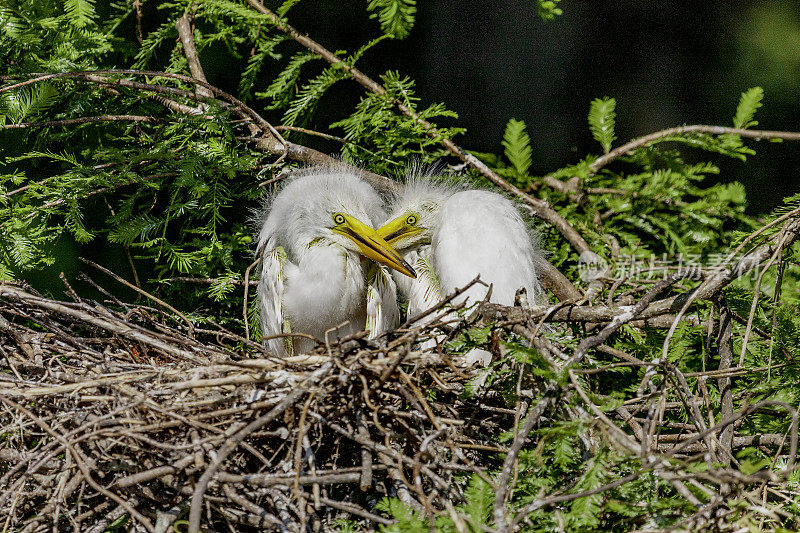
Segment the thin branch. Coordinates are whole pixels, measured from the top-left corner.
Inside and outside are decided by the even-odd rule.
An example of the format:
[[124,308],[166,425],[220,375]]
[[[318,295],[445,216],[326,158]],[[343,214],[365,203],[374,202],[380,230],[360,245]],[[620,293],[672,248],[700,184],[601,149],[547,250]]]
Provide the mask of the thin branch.
[[[166,278],[160,281],[163,282],[176,282],[193,283],[209,285],[217,283],[225,278],[202,278],[194,277],[178,276],[176,277]],[[225,283],[233,285],[244,286],[245,284],[243,280],[231,279],[225,279]],[[248,281],[249,286],[257,286],[258,281]]]
[[800,132],[794,132],[763,130],[753,130],[729,127],[705,125],[687,125],[658,131],[633,140],[615,149],[600,157],[590,166],[591,172],[595,173],[619,157],[630,153],[636,149],[669,136],[691,133],[707,133],[715,135],[731,134],[758,140],[763,139],[778,139],[796,141],[800,141]]
[[143,39],[142,22],[143,17],[142,8],[142,0],[133,0],[133,6],[135,11],[136,17],[136,38],[140,45],[143,43],[144,37]]
[[117,274],[94,262],[79,256],[79,258],[82,262],[97,269],[140,294],[162,306],[181,318],[187,325],[189,338],[194,336],[194,326],[190,320],[182,313],[171,305],[137,286],[129,282]]
[[162,122],[162,119],[156,117],[135,115],[99,115],[101,116],[84,117],[69,119],[49,121],[24,123],[8,124],[0,125],[0,130],[18,129],[59,126],[68,126],[87,123],[104,122],[136,122],[155,123]]
[[796,410],[784,403],[770,400],[765,400],[753,405],[746,406],[736,414],[721,421],[714,426],[685,440],[659,457],[654,457],[643,462],[641,468],[630,474],[614,481],[592,489],[575,493],[561,494],[545,498],[539,498],[519,509],[514,524],[535,510],[551,505],[601,493],[623,485],[640,477],[649,471],[655,470],[669,459],[702,439],[707,435],[712,434],[732,424],[765,406],[774,405],[781,406],[790,412],[792,420],[790,429],[793,430],[792,439],[790,445],[790,458],[787,473],[792,471],[794,459],[797,449],[797,431],[798,415]]
[[525,421],[516,435],[502,466],[500,476],[496,484],[496,489],[493,511],[493,520],[498,531],[503,532],[511,531],[507,521],[506,502],[511,474],[522,447],[528,435],[556,398],[555,394],[559,387],[556,383],[550,383],[541,399],[525,413]]
[[23,413],[38,426],[63,445],[67,449],[79,468],[84,478],[95,490],[118,503],[149,532],[155,533],[155,529],[149,520],[126,501],[117,495],[103,487],[93,479],[86,463],[86,457],[80,452],[78,447],[54,430],[42,420],[25,407],[4,396],[0,395],[0,400],[18,411]]
[[348,144],[350,141],[344,138],[312,130],[305,128],[294,126],[279,125],[274,128],[279,131],[289,131],[296,132],[319,137],[339,142],[343,144]]
[[[126,181],[112,186],[104,187],[90,191],[80,199],[87,198],[123,187],[130,185],[135,185],[147,181],[178,175],[175,171],[150,175],[140,177],[138,181]],[[36,208],[32,211],[25,215],[24,219],[30,219],[43,210],[52,208],[63,204],[68,201],[62,197],[44,204]],[[9,195],[26,190],[27,186],[10,192]]]
[[248,310],[249,285],[250,285],[249,279],[251,270],[261,261],[264,250],[261,250],[256,259],[246,268],[243,283],[244,288],[242,313],[243,315],[243,321],[245,329],[245,339],[249,341],[250,339],[250,332]]
[[10,284],[0,282],[0,297],[24,302],[30,305],[84,322],[129,339],[154,348],[178,358],[198,363],[200,362],[194,354],[175,345],[158,338],[151,332],[113,317],[103,317],[95,316],[83,310],[74,308],[72,304],[55,302],[28,293]]

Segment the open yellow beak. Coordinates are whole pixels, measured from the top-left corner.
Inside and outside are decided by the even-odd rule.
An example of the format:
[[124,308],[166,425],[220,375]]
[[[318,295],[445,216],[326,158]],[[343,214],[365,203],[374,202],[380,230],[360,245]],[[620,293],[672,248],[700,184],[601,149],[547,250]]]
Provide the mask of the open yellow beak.
[[333,230],[353,240],[362,254],[370,259],[394,269],[412,278],[416,278],[416,274],[412,267],[372,228],[353,217],[344,214],[345,223]]

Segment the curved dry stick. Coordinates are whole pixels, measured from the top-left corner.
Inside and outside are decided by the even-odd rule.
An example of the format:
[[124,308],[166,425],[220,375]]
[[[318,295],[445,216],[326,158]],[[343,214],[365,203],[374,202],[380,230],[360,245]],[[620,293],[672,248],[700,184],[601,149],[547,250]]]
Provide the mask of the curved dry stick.
[[[616,159],[650,143],[656,142],[668,136],[689,133],[731,134],[758,140],[766,138],[796,141],[800,140],[800,133],[796,132],[765,130],[753,130],[728,127],[705,125],[688,125],[661,130],[633,140],[598,158],[590,167],[590,175],[593,175]],[[636,192],[623,189],[607,188],[583,188],[579,177],[574,177],[567,181],[563,181],[557,178],[551,173],[540,178],[544,184],[561,193],[569,196],[572,201],[580,202],[584,194],[608,194],[637,196]]]
[[583,339],[578,345],[573,356],[567,363],[572,364],[581,360],[588,352],[588,350],[603,343],[616,331],[623,325],[640,316],[648,307],[654,298],[662,291],[676,282],[688,276],[688,272],[684,273],[678,273],[658,282],[645,293],[636,306],[621,314],[614,317],[610,324],[606,326],[598,333],[590,337]]
[[314,372],[288,394],[284,399],[268,412],[247,425],[229,438],[217,452],[213,462],[209,465],[197,483],[191,500],[188,533],[199,533],[203,499],[207,486],[221,465],[238,446],[246,436],[256,431],[276,418],[288,407],[308,391],[307,388],[315,384],[329,373],[333,366],[330,361]]
[[794,132],[763,130],[752,130],[739,128],[705,125],[690,125],[670,128],[655,132],[635,139],[617,148],[598,158],[590,167],[593,174],[616,159],[650,143],[672,135],[679,135],[687,133],[707,133],[715,135],[731,134],[753,139],[778,139],[800,141],[800,133]]
[[[692,291],[690,296],[681,295],[658,300],[651,303],[636,315],[638,319],[647,319],[658,316],[674,313],[673,308],[681,303],[683,309],[676,315],[671,316],[674,324],[681,319],[692,302],[712,298],[733,281],[749,272],[773,254],[775,244],[765,243],[743,257],[733,265],[726,268],[721,268]],[[498,304],[485,303],[480,306],[481,314],[488,320],[524,323],[528,320],[538,320],[545,316],[547,322],[609,322],[619,319],[631,311],[632,306],[593,306],[562,305],[555,312],[552,306],[535,306],[527,309],[503,306]],[[787,232],[797,237],[800,232],[800,221],[796,221],[787,228]]]
[[[273,126],[251,108],[230,94],[202,80],[180,74],[158,71],[130,69],[101,69],[103,70],[78,71],[58,73],[38,74],[33,73],[29,75],[35,77],[26,81],[0,88],[1,93],[33,83],[60,78],[85,78],[89,76],[121,74],[151,76],[171,78],[188,83],[191,83],[204,88],[238,108],[240,113],[249,117],[263,130],[270,132],[284,147],[288,144]],[[169,92],[180,91],[183,96],[198,99],[194,94],[178,90],[165,91],[164,89],[172,89],[166,87],[141,84],[151,90],[156,87],[163,92]],[[87,79],[92,82],[115,84],[124,80],[100,79]]]
[[168,303],[146,291],[134,285],[115,273],[96,263],[83,257],[78,257],[79,260],[99,270],[119,282],[160,305],[179,316],[186,324],[188,328],[188,333],[189,337],[194,337],[194,326],[190,320],[185,315]]
[[774,252],[767,262],[758,274],[755,285],[753,288],[753,295],[743,338],[738,365],[740,367],[744,366],[744,361],[749,341],[752,331],[755,315],[760,297],[763,278],[766,273],[779,258],[787,240],[792,238],[791,234],[784,233],[789,224],[788,220],[781,230],[782,237],[778,243]]
[[[560,387],[556,381],[550,381],[540,401],[526,412],[526,420],[514,440],[504,461],[500,476],[497,483],[497,489],[494,502],[493,515],[495,526],[500,531],[510,531],[506,518],[506,510],[505,503],[512,469],[517,457],[528,434],[539,419],[555,398],[554,394]],[[646,293],[635,307],[616,317],[604,328],[598,333],[581,341],[575,351],[574,355],[565,362],[564,368],[568,368],[583,359],[590,348],[600,345],[613,333],[626,323],[632,320],[645,310],[658,293],[668,286],[674,283],[683,276],[675,275],[658,283]]]
[[[184,13],[176,22],[176,27],[184,49],[184,55],[186,56],[190,71],[193,77],[207,83],[207,80],[199,60],[198,54],[194,44],[193,33],[191,26],[191,22],[187,13]],[[208,88],[198,85],[196,89],[197,98],[213,98],[213,94]]]
[[[765,130],[757,130],[707,125],[688,125],[664,129],[635,139],[599,157],[590,167],[591,176],[616,159],[650,143],[658,141],[668,136],[689,133],[708,133],[717,135],[732,134],[758,140],[766,138],[796,141],[800,140],[800,133],[796,132]],[[579,199],[581,194],[618,194],[622,195],[631,194],[631,192],[623,189],[601,188],[585,188],[580,187],[581,179],[573,178],[565,182],[550,174],[542,177],[542,182],[563,194],[570,195],[573,200]]]
[[570,282],[568,278],[551,263],[539,255],[534,259],[535,263],[535,271],[540,281],[546,289],[550,289],[560,302],[579,300],[582,296],[581,292]]
[[264,250],[261,250],[258,254],[257,259],[246,268],[244,276],[243,311],[243,319],[245,330],[245,339],[250,342],[250,332],[248,310],[249,287],[250,283],[249,279],[251,270],[261,261]]
[[493,519],[497,530],[501,532],[510,531],[506,518],[506,497],[513,466],[529,433],[556,398],[554,394],[559,387],[551,382],[548,386],[539,402],[527,410],[525,421],[516,436],[507,454],[502,467],[500,476],[497,482],[493,510]]
[[184,350],[157,337],[151,332],[132,324],[117,319],[105,318],[93,315],[64,303],[35,296],[7,283],[0,282],[0,297],[26,302],[36,307],[70,317],[129,339],[152,347],[178,358],[199,364],[204,363],[188,350]]

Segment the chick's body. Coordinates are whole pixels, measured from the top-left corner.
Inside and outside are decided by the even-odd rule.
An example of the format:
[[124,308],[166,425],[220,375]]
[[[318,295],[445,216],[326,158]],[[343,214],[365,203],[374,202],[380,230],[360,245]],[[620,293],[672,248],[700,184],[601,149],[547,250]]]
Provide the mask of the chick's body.
[[[541,301],[544,297],[544,292],[537,278],[535,266],[537,255],[541,254],[536,239],[530,232],[514,203],[497,193],[481,190],[463,190],[428,177],[416,177],[410,179],[391,204],[389,221],[378,231],[389,243],[406,256],[419,274],[417,279],[396,279],[398,286],[409,301],[409,316],[423,311],[479,276],[484,283],[493,285],[489,301],[505,305],[513,305],[517,291],[524,287],[530,302]],[[470,305],[485,298],[489,288],[476,284],[454,301]]]
[[[375,334],[393,325],[398,315],[394,294],[395,287],[387,268],[363,257],[358,241],[364,237],[337,222],[354,220],[370,228],[362,228],[367,232],[386,217],[381,198],[373,188],[352,173],[328,169],[311,169],[292,179],[264,208],[257,249],[263,255],[261,274],[258,287],[263,337],[290,333],[304,333],[322,341],[329,330],[335,329],[336,335],[343,336],[363,330],[372,317],[371,333]],[[306,352],[314,346],[314,340],[294,336],[292,343],[281,337],[267,340],[268,346],[279,355]]]

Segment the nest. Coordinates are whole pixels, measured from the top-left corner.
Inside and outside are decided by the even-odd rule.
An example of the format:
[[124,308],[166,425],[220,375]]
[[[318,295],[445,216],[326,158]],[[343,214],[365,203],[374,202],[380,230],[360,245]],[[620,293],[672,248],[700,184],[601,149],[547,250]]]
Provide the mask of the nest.
[[[718,469],[714,475],[683,472],[676,460],[704,453],[721,460],[734,449],[754,442],[731,431],[731,421],[715,427],[687,425],[679,430],[648,415],[669,395],[645,394],[606,414],[597,408],[570,370],[570,384],[538,378],[517,368],[512,369],[516,400],[510,405],[496,386],[479,386],[487,371],[450,360],[441,349],[445,313],[425,325],[409,324],[374,341],[358,335],[321,346],[308,355],[276,360],[259,346],[228,331],[178,328],[171,316],[143,306],[125,306],[123,311],[73,296],[73,302],[53,301],[18,285],[0,284],[1,430],[0,457],[0,523],[14,531],[103,531],[121,527],[136,531],[188,531],[327,530],[343,517],[371,530],[394,522],[375,508],[383,496],[397,498],[424,517],[451,516],[459,531],[467,531],[466,520],[455,507],[464,502],[464,478],[477,475],[495,488],[493,520],[501,531],[523,524],[526,514],[569,499],[569,495],[538,498],[510,517],[506,502],[517,475],[514,462],[532,429],[550,417],[583,420],[590,428],[584,440],[587,457],[600,445],[642,453],[641,471],[661,474],[698,512],[685,520],[685,528],[725,523],[724,498],[705,505],[687,487],[693,476],[719,494],[745,493],[755,484],[780,488],[782,480],[774,476],[746,477],[734,469]],[[492,324],[485,346],[497,352],[504,336],[521,335],[550,359],[554,369],[564,370],[602,341],[613,321],[570,354],[545,338],[534,317],[518,318],[523,309],[486,305],[471,320],[451,324],[449,338],[476,324]],[[797,443],[796,414],[791,435],[764,436],[755,444],[790,451],[790,471]],[[517,436],[506,445],[499,444],[495,436],[504,431]],[[417,349],[423,339],[440,343],[439,349]],[[619,419],[631,430],[622,431]]]

